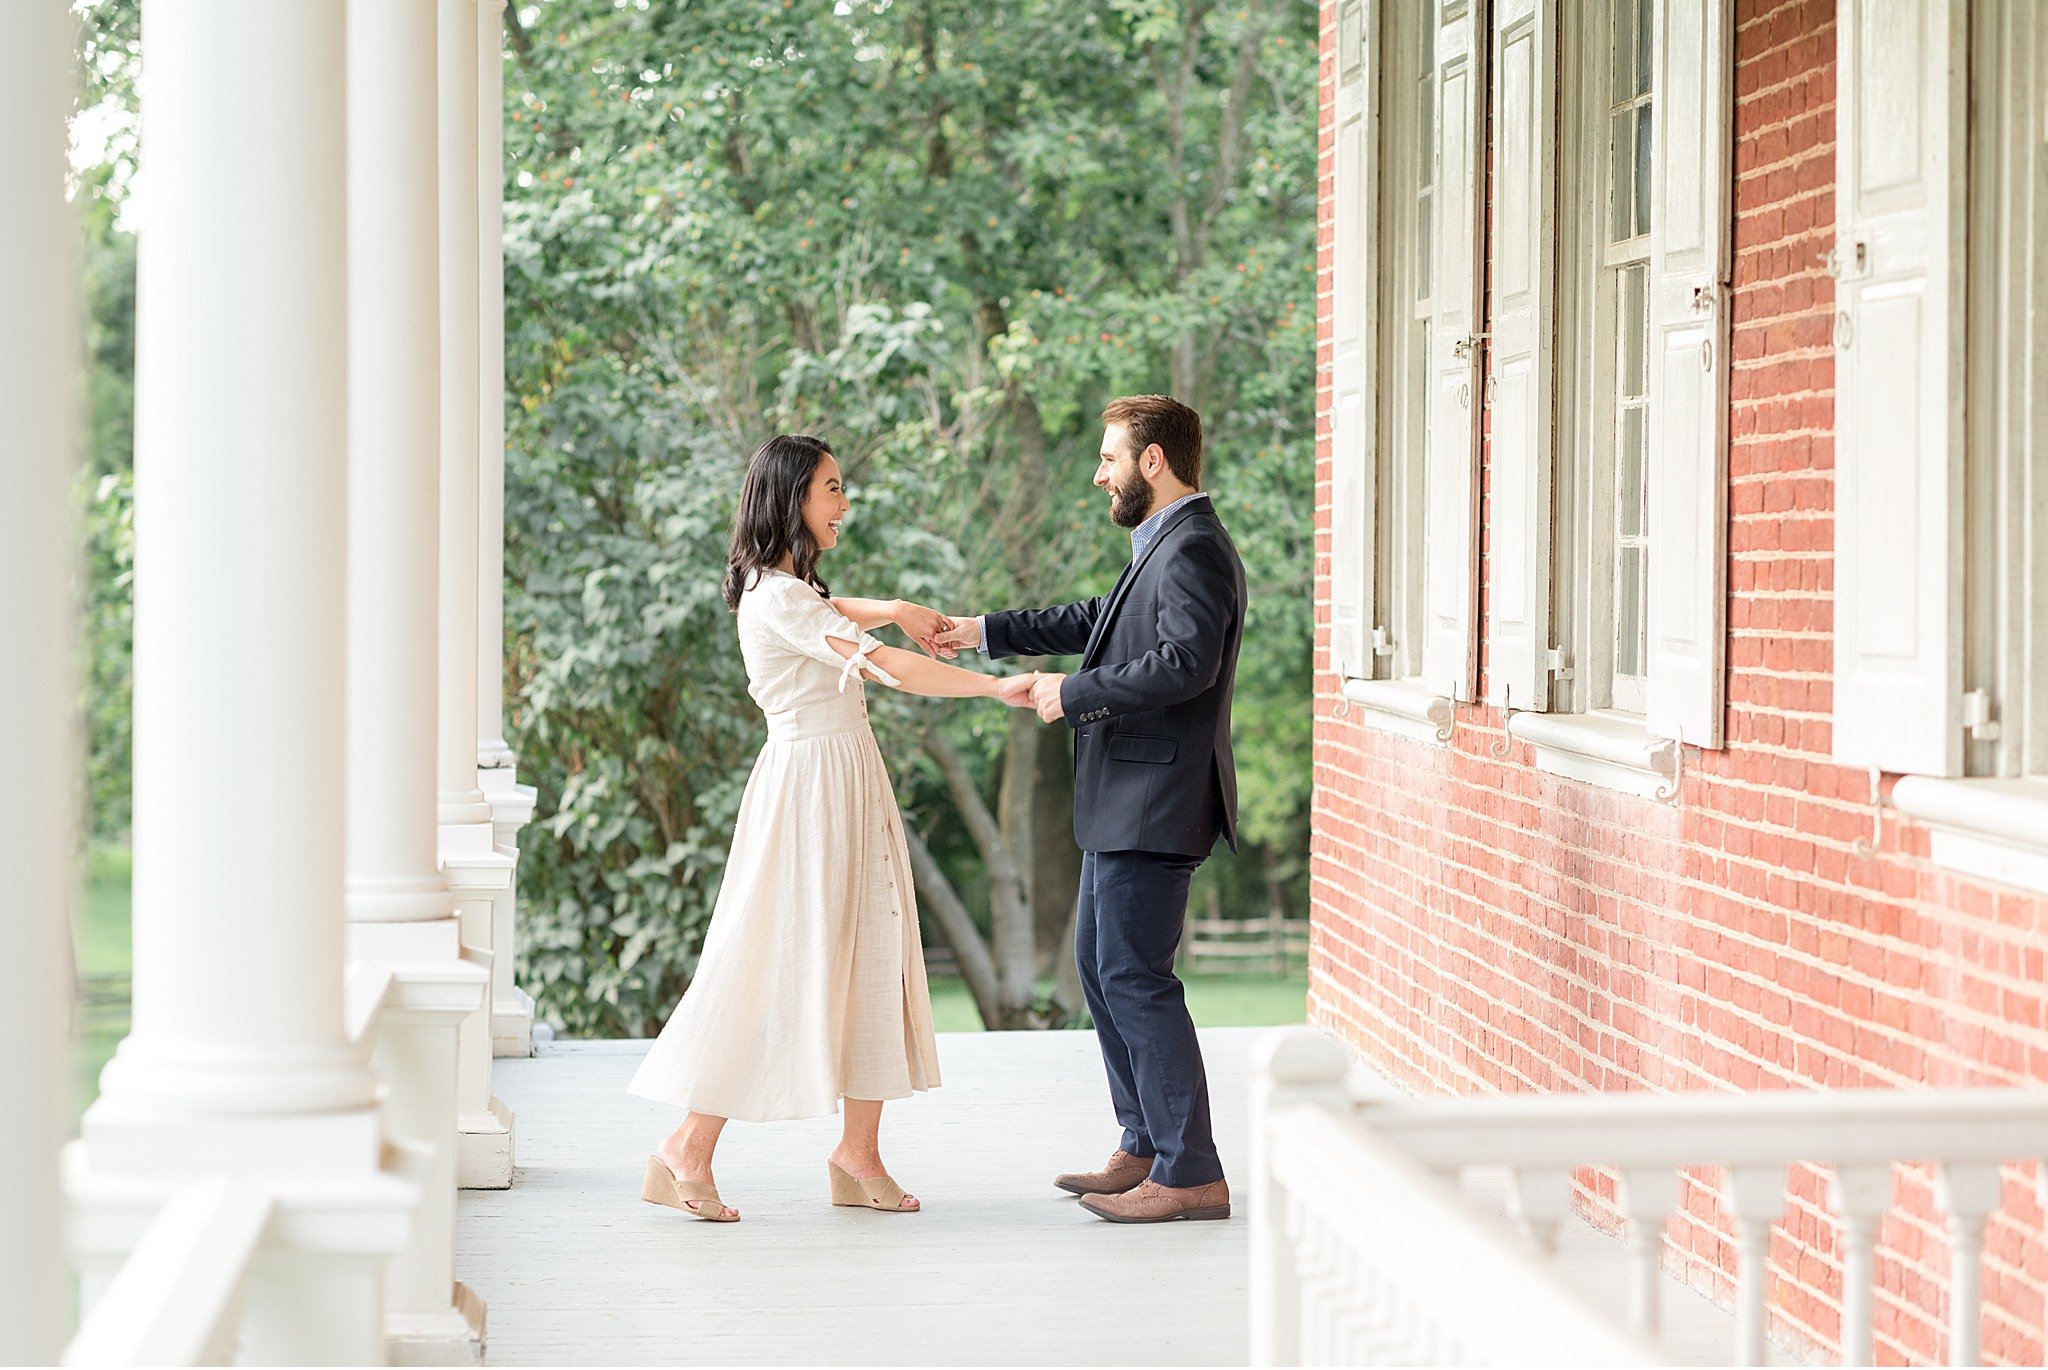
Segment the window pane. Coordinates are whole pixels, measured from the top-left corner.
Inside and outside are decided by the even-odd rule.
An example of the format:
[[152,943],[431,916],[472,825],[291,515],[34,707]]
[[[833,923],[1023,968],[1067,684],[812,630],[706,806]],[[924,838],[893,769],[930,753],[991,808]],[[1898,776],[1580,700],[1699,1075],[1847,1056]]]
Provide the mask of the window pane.
[[1636,94],[1649,94],[1651,90],[1651,0],[1636,0]]
[[1635,168],[1632,186],[1634,198],[1634,230],[1637,235],[1650,231],[1650,206],[1652,127],[1652,109],[1648,103],[1637,108],[1637,121],[1635,135]]
[[1637,0],[1636,12],[1633,17],[1634,61],[1634,87],[1632,94],[1647,95],[1651,88],[1652,0]]
[[1644,534],[1645,514],[1644,487],[1647,409],[1641,406],[1632,406],[1623,410],[1618,438],[1617,527],[1623,537],[1640,537]]
[[1647,329],[1646,264],[1637,263],[1620,269],[1617,282],[1618,332],[1620,339],[1620,372],[1617,378],[1617,399],[1638,398],[1646,394],[1645,334]]
[[1624,0],[1614,6],[1614,27],[1611,61],[1613,78],[1611,104],[1624,104],[1639,93],[1635,68],[1638,18],[1633,0]]
[[1609,190],[1612,210],[1610,240],[1616,242],[1624,241],[1634,236],[1633,216],[1634,194],[1632,185],[1637,159],[1633,139],[1635,123],[1633,111],[1623,110],[1611,119],[1611,182]]
[[1643,674],[1645,627],[1643,611],[1644,591],[1645,549],[1641,547],[1621,547],[1617,559],[1615,658],[1613,671],[1620,676],[1639,676]]

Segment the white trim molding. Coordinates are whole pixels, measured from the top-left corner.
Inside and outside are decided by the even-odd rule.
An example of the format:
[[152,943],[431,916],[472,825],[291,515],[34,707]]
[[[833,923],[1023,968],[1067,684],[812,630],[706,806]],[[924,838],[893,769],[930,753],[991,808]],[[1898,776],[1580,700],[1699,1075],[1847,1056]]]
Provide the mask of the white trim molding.
[[2048,777],[1954,779],[1908,776],[1897,782],[1890,802],[1900,811],[1927,824],[1931,831],[1930,856],[1935,863],[1967,874],[2036,891],[2048,892]]
[[1448,744],[1455,728],[1455,702],[1418,677],[1394,681],[1346,680],[1341,691],[1346,702],[1360,706],[1359,722],[1369,727],[1440,747]]
[[1538,770],[1655,800],[1672,800],[1677,794],[1681,762],[1681,743],[1649,733],[1639,717],[1604,711],[1581,714],[1549,714],[1515,711],[1507,718],[1508,735],[1532,746]]

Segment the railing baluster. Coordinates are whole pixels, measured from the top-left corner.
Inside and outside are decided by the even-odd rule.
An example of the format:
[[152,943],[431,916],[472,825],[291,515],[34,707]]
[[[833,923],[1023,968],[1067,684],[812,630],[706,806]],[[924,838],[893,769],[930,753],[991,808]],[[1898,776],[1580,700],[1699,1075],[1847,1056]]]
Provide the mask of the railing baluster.
[[1255,1053],[1252,1122],[1251,1303],[1249,1324],[1250,1360],[1257,1366],[1300,1364],[1301,1290],[1295,1275],[1300,1263],[1298,1251],[1290,1250],[1286,1206],[1291,1200],[1277,1174],[1273,1133],[1275,1115],[1293,1106],[1318,1105],[1341,1111],[1351,1103],[1343,1081],[1351,1063],[1347,1054],[1326,1036],[1305,1029],[1276,1034],[1262,1042]]
[[1572,1215],[1573,1173],[1565,1170],[1518,1170],[1512,1171],[1509,1198],[1510,1212],[1517,1224],[1548,1260],[1556,1257],[1559,1224]]
[[1736,1219],[1738,1254],[1737,1328],[1733,1363],[1739,1366],[1765,1365],[1767,1353],[1767,1304],[1770,1281],[1768,1259],[1770,1228],[1784,1214],[1787,1175],[1783,1166],[1735,1167],[1728,1170],[1726,1200]]
[[1620,1206],[1627,1220],[1628,1242],[1631,1250],[1630,1329],[1642,1337],[1655,1338],[1659,1329],[1658,1305],[1662,1275],[1661,1259],[1664,1228],[1678,1197],[1678,1177],[1675,1171],[1658,1168],[1624,1170],[1619,1187]]
[[1888,1165],[1836,1167],[1830,1179],[1830,1203],[1842,1225],[1842,1325],[1840,1338],[1842,1363],[1850,1367],[1874,1364],[1874,1309],[1875,1247],[1879,1222],[1892,1203],[1893,1182],[1892,1167]]
[[1998,1208],[2003,1191],[1998,1166],[1981,1165],[1944,1165],[1937,1167],[1937,1198],[1946,1211],[1951,1258],[1949,1290],[1950,1314],[1949,1365],[1965,1366],[1978,1364],[1981,1321],[1981,1271],[1983,1230],[1989,1215]]

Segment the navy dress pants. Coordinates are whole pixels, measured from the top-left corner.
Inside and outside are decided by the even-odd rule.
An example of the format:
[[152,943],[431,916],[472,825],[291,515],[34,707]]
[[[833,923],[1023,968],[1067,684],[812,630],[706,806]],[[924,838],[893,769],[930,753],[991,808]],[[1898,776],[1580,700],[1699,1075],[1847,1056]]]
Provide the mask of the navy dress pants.
[[1182,985],[1172,970],[1175,953],[1183,933],[1190,880],[1201,858],[1140,851],[1084,852],[1076,930],[1077,967],[1105,1061],[1113,1106],[1124,1131],[1122,1149],[1136,1157],[1154,1157],[1150,1179],[1177,1189],[1204,1185],[1224,1177],[1213,1139],[1205,1071]]

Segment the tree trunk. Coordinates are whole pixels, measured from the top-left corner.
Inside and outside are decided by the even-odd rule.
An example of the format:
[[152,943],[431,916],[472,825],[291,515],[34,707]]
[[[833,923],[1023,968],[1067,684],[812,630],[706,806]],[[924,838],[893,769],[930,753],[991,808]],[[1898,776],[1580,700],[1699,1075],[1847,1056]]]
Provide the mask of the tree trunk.
[[953,886],[931,855],[922,838],[906,821],[904,829],[920,901],[933,913],[933,921],[943,939],[953,951],[966,984],[985,1025],[993,1029],[1005,1022],[1005,1011],[1001,999],[994,964],[988,948]]
[[1004,840],[1001,827],[976,788],[966,763],[941,728],[935,725],[925,728],[924,749],[938,767],[982,858],[989,883],[991,928],[990,948],[1000,1009],[999,1021],[984,1020],[990,1028],[1026,1026],[1035,997],[1035,967],[1030,906],[1025,894],[1023,870]]
[[1038,748],[1034,835],[1036,842],[1032,860],[1034,911],[1039,973],[1058,975],[1060,967],[1073,961],[1073,914],[1082,858],[1073,834],[1074,780],[1071,731],[1063,723],[1044,728]]

